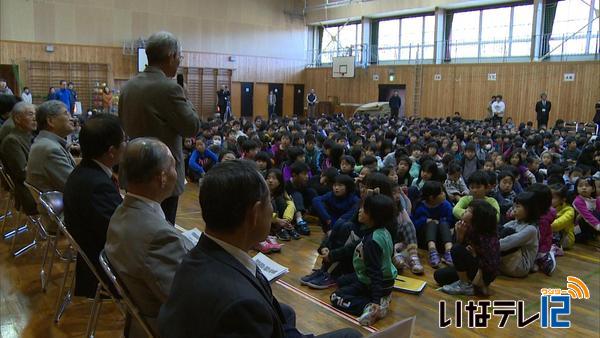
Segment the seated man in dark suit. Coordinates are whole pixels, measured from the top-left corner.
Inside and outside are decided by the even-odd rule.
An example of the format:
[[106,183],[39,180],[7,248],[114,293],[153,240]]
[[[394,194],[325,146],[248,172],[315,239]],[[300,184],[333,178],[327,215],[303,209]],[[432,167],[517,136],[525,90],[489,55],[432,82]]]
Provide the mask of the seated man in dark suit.
[[12,109],[11,117],[14,122],[14,127],[10,129],[9,133],[2,141],[0,145],[0,158],[5,167],[5,169],[15,185],[15,198],[17,207],[24,211],[28,216],[37,213],[35,200],[24,184],[26,173],[26,168],[32,141],[32,134],[37,128],[35,113],[36,106],[23,102],[19,102]]
[[[165,219],[165,215],[160,205],[163,200],[171,196],[177,181],[176,162],[169,149],[163,142],[152,138],[137,138],[128,143],[121,166],[127,186],[127,193],[121,205],[118,206],[110,220],[106,236],[105,252],[117,275],[153,331],[157,332],[156,321],[160,307],[167,299],[175,272],[183,257],[194,246]],[[146,336],[136,321],[132,321],[126,336],[130,338]]]
[[[71,234],[102,276],[105,276],[98,262],[99,252],[104,248],[109,221],[115,210],[122,201],[112,167],[119,163],[125,148],[125,135],[117,117],[109,114],[101,114],[88,120],[80,132],[80,143],[82,154],[82,160],[69,176],[65,185],[64,194],[64,215],[66,226]],[[90,298],[94,297],[97,285],[97,280],[82,258],[78,257],[76,267],[76,276],[75,295]],[[107,285],[111,283],[106,279]]]
[[[273,295],[269,284],[246,251],[265,239],[269,232],[273,209],[270,200],[270,193],[265,181],[253,163],[241,159],[219,163],[207,173],[201,185],[199,198],[206,229],[195,248],[185,257],[176,273],[168,300],[161,308],[159,319],[160,337],[167,338],[217,337],[304,337],[295,327],[295,313],[291,307],[279,303]],[[359,333],[351,329],[343,329],[320,337],[361,337]]]

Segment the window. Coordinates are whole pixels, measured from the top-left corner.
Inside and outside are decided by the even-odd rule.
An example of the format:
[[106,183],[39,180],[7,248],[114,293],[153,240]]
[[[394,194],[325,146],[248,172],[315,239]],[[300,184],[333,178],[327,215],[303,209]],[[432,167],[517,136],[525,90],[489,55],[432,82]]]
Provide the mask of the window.
[[533,5],[522,5],[520,6],[496,8],[454,13],[453,18],[450,38],[451,50],[451,57],[460,58],[530,56],[532,27],[533,21]]
[[453,58],[463,58],[478,57],[480,11],[472,11],[468,12],[462,12],[453,14],[451,33],[451,41],[452,47],[451,54]]
[[326,27],[323,30],[321,38],[321,63],[330,63],[333,61],[333,57],[339,56],[356,55],[359,62],[362,58],[361,49],[362,35],[362,24],[358,23],[356,24],[347,24],[338,26]]
[[514,7],[513,14],[512,39],[510,51],[510,56],[529,56],[531,52],[531,39],[533,23],[532,21],[534,8],[533,5],[528,5],[524,6],[520,6]]
[[420,58],[429,59],[433,59],[434,55],[434,43],[435,19],[432,14],[427,16],[413,17],[389,20],[379,22],[378,49],[378,59],[381,61],[404,60],[414,60]]
[[480,57],[493,57],[508,56],[508,47],[510,43],[509,38],[510,30],[511,8],[509,7],[495,9],[483,10],[481,16],[481,44]]
[[[557,2],[556,11],[549,44],[550,46],[551,55],[563,55],[584,54],[588,53],[586,47],[588,35],[588,31],[587,27],[590,14],[592,0],[566,0]],[[595,29],[592,28],[592,34],[590,41],[590,48],[589,53],[593,53],[595,48],[598,34],[598,18],[592,25]],[[596,37],[596,41],[592,44],[593,37]],[[600,0],[596,0],[595,8],[597,9],[597,2]]]
[[399,18],[394,20],[379,21],[378,38],[378,60],[383,61],[398,60],[399,58],[398,48],[400,45],[400,22]]

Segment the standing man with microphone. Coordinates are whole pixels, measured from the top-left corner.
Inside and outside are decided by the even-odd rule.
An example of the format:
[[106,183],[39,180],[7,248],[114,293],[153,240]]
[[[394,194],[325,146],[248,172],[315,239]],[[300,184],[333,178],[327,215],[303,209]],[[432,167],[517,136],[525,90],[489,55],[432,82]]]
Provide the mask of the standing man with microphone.
[[[180,43],[175,36],[168,32],[162,31],[149,36],[146,45],[146,52],[148,60],[148,65],[143,72],[128,81],[122,90],[119,102],[119,117],[126,133],[130,138],[147,137],[153,137],[165,143],[174,157],[176,163],[177,179],[176,184],[171,196],[162,201],[161,206],[166,218],[171,224],[175,224],[179,196],[183,193],[185,177],[182,146],[184,137],[195,137],[200,127],[200,121],[197,113],[193,105],[187,98],[183,88],[173,80],[183,57]],[[128,182],[123,182],[125,188]]]

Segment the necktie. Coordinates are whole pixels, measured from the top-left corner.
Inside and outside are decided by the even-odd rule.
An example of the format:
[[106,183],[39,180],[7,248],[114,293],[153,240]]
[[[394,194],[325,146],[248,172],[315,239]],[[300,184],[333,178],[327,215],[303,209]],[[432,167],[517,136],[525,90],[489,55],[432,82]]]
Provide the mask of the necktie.
[[111,180],[115,186],[118,192],[119,190],[120,192],[120,187],[118,178],[114,173],[111,177]]

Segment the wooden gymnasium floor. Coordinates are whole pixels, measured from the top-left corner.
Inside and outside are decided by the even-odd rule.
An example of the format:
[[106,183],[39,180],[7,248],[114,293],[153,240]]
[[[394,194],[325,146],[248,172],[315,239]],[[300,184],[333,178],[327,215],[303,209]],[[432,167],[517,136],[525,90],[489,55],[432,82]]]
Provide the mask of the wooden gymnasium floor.
[[[416,315],[415,336],[431,337],[446,336],[543,336],[597,337],[600,330],[600,253],[599,245],[579,246],[558,259],[558,266],[552,278],[536,272],[525,279],[500,277],[493,283],[491,299],[525,299],[527,316],[539,310],[541,287],[565,288],[567,275],[576,275],[585,281],[591,292],[591,300],[573,300],[570,318],[573,326],[569,329],[541,329],[538,321],[522,329],[517,329],[515,317],[510,318],[507,328],[497,329],[498,318],[493,316],[491,322],[493,328],[483,329],[454,328],[442,329],[438,328],[438,300],[452,302],[458,299],[466,301],[468,297],[453,297],[436,290],[432,275],[432,269],[426,265],[426,274],[421,278],[429,283],[420,296],[395,292],[391,311],[387,317],[374,325],[378,329],[382,329],[403,318]],[[41,260],[39,248],[15,260],[9,255],[9,242],[0,242],[0,338],[25,337],[79,337],[84,334],[90,307],[89,300],[77,299],[69,306],[58,325],[51,323],[62,268],[61,264],[55,264],[51,282],[45,294],[40,291],[39,269]],[[312,236],[285,243],[282,252],[270,255],[274,260],[288,267],[291,271],[281,279],[292,286],[328,303],[328,296],[332,290],[317,291],[300,286],[298,279],[310,271],[317,257],[315,251],[321,238],[321,233],[317,226],[311,226]],[[321,333],[349,326],[361,329],[364,334],[368,332],[297,292],[276,283],[272,287],[278,299],[293,306],[297,313],[297,325],[303,332]],[[177,223],[184,228],[203,227],[197,200],[197,184],[188,184],[180,202]],[[97,330],[97,337],[119,337],[124,323],[114,305],[109,304],[103,306]],[[405,272],[409,277],[416,277],[409,272]],[[450,316],[455,312],[449,308]]]

